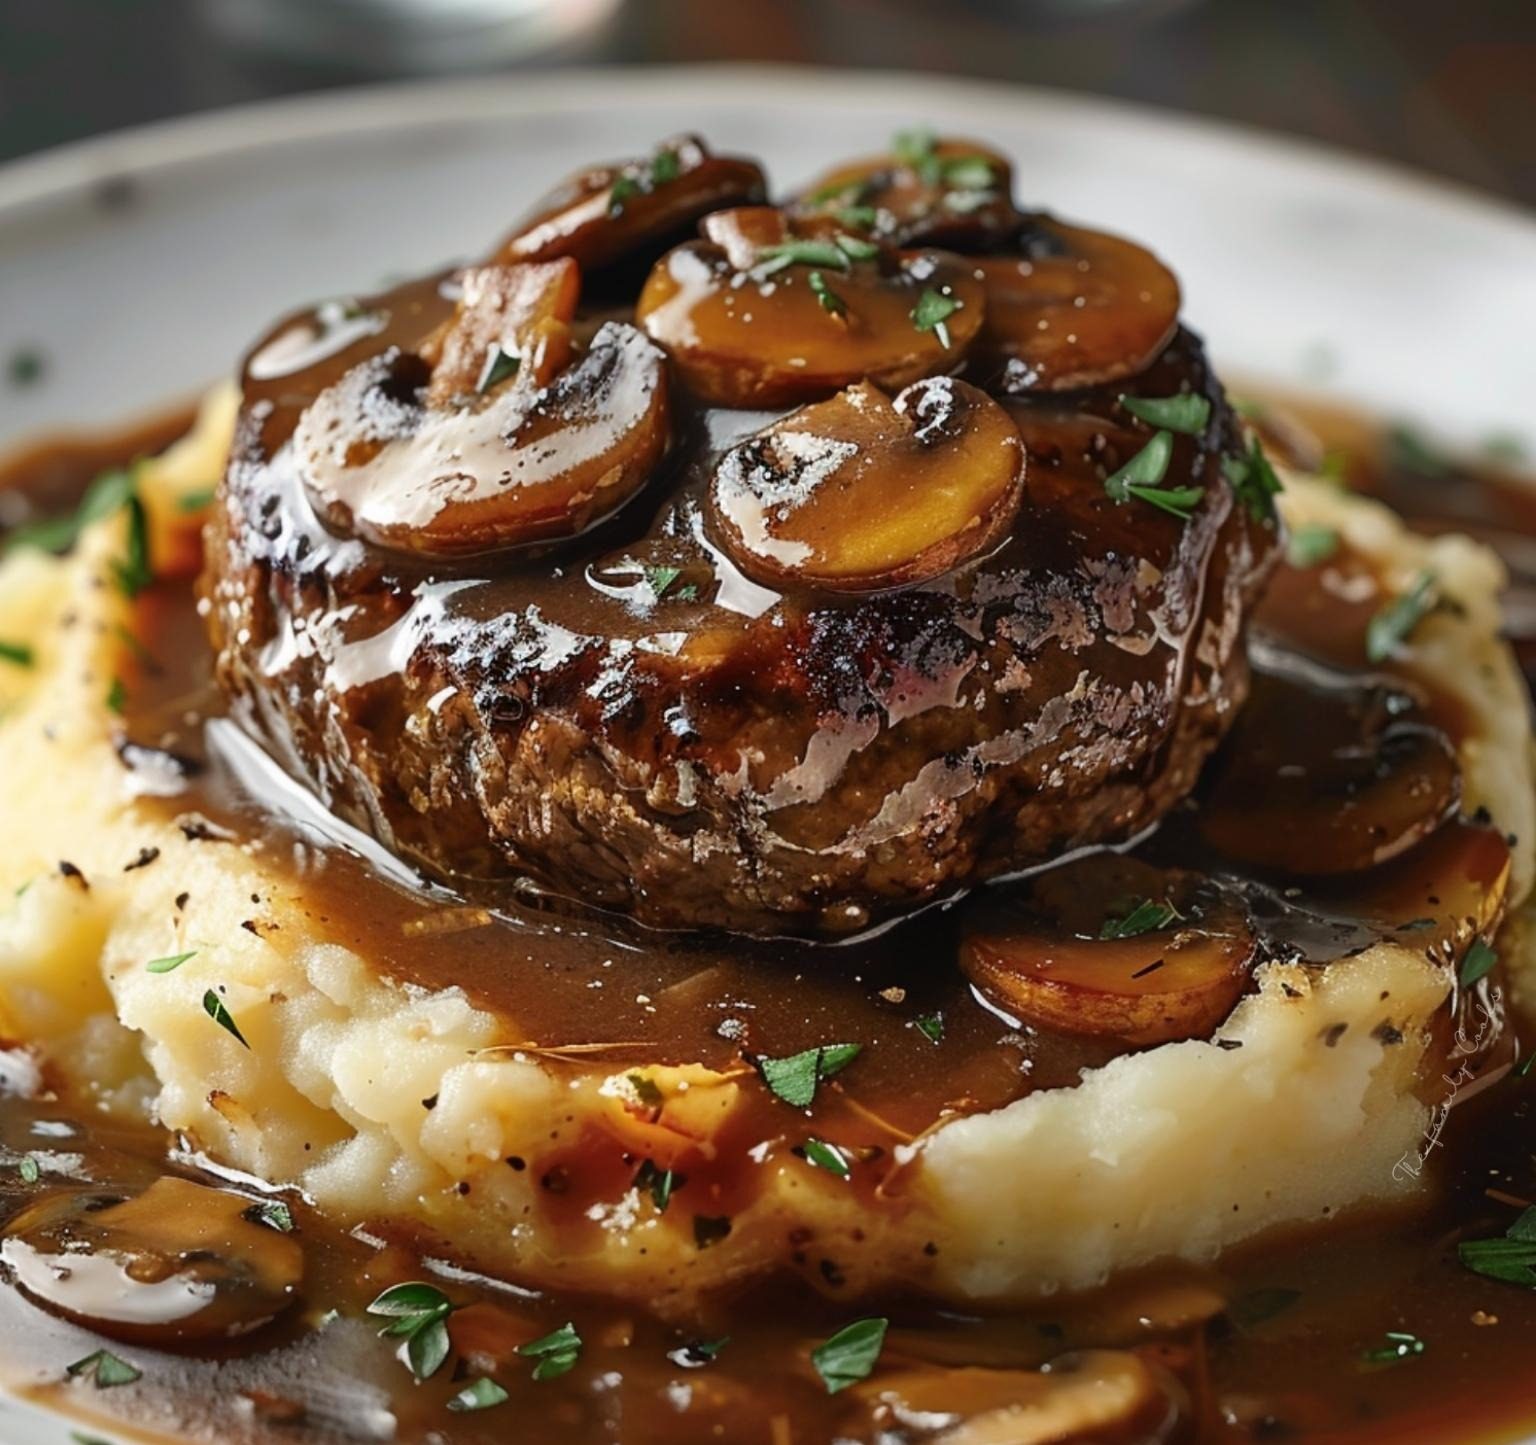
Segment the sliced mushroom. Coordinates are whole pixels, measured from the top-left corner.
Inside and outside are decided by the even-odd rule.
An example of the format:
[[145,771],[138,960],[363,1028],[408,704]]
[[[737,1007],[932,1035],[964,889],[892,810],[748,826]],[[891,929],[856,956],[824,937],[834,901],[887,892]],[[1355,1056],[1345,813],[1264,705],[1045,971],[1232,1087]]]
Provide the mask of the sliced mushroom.
[[757,164],[747,159],[714,155],[699,137],[684,134],[662,142],[649,158],[593,168],[575,174],[549,193],[500,249],[495,259],[505,262],[541,261],[570,256],[586,270],[596,270],[675,238],[712,209],[758,203],[767,195],[765,177]]
[[990,548],[1006,533],[1018,512],[1026,457],[1016,429],[1003,409],[973,386],[945,377],[920,381],[892,398],[865,381],[826,401],[800,409],[728,451],[715,468],[709,496],[711,524],[732,559],[748,576],[765,585],[863,592],[925,582]]
[[1040,217],[1033,219],[1009,253],[976,258],[974,263],[986,286],[986,320],[976,347],[979,365],[1000,370],[1003,389],[1016,393],[1068,390],[1122,379],[1146,368],[1166,346],[1176,330],[1181,298],[1177,278],[1150,251],[1122,238]]
[[576,263],[563,259],[546,265],[477,267],[463,274],[455,315],[410,353],[395,346],[353,367],[309,405],[296,425],[291,445],[310,500],[333,526],[384,546],[435,556],[454,556],[574,535],[615,509],[647,479],[669,443],[669,404],[665,356],[639,332],[625,323],[604,323],[583,351],[576,353],[569,330],[578,287]]
[[1131,1351],[1089,1350],[1060,1357],[1039,1371],[965,1368],[884,1373],[860,1389],[861,1404],[867,1401],[876,1426],[897,1426],[902,1437],[930,1440],[936,1445],[1062,1445],[1090,1441],[1097,1445],[1156,1445],[1176,1438],[1187,1421],[1187,1395],[1172,1377]]
[[262,1201],[167,1176],[132,1198],[76,1193],[50,1194],[21,1212],[8,1224],[0,1253],[22,1289],[46,1308],[113,1338],[158,1345],[222,1339],[246,1333],[272,1320],[295,1300],[304,1269],[302,1248],[293,1237],[256,1219]]
[[656,263],[642,291],[636,317],[650,336],[667,348],[684,382],[703,400],[727,407],[768,407],[820,400],[864,378],[891,389],[959,366],[983,319],[984,289],[959,258],[936,252],[897,253],[826,221],[794,221],[768,207],[710,215],[705,224],[706,239],[678,247]]
[[820,176],[790,205],[794,214],[825,216],[846,227],[900,246],[935,245],[963,251],[990,250],[1016,234],[1025,219],[1012,203],[1012,164],[1005,156],[975,142],[913,134],[898,137],[897,151],[842,165]]
[[1225,857],[1299,876],[1317,876],[1362,871],[1403,853],[1440,826],[1459,804],[1462,783],[1454,748],[1442,732],[1427,723],[1412,696],[1385,682],[1342,680],[1317,668],[1308,676],[1296,671],[1256,671],[1250,699],[1206,776],[1207,788],[1198,813],[1201,835]]
[[1059,1032],[1113,1039],[1133,1047],[1207,1036],[1227,1017],[1245,987],[1257,942],[1242,907],[1194,875],[1157,869],[1132,859],[1104,854],[1059,867],[1030,881],[1019,893],[982,909],[963,940],[961,967],[987,1000],[1021,1022]]

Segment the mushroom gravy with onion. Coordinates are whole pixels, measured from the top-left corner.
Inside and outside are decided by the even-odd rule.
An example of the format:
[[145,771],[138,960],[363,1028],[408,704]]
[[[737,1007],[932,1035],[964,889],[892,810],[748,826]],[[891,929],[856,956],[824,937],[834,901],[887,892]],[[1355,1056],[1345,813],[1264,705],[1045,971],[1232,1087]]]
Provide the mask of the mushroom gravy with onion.
[[[753,1081],[725,1150],[674,1168],[641,1155],[539,1161],[548,1229],[575,1241],[591,1230],[593,1205],[630,1186],[658,1211],[685,1211],[701,1251],[723,1240],[762,1160],[790,1155],[871,1202],[899,1192],[911,1145],[942,1119],[992,1111],[1159,1044],[1215,1037],[1264,962],[1344,960],[1382,939],[1409,942],[1458,978],[1452,1006],[1437,1018],[1421,1089],[1443,1129],[1404,1167],[1432,1178],[1417,1198],[1269,1231],[1204,1265],[1170,1262],[1025,1305],[969,1306],[911,1289],[849,1295],[835,1245],[793,1240],[788,1266],[683,1309],[492,1276],[445,1239],[390,1221],[344,1228],[299,1193],[235,1173],[185,1138],[95,1112],[18,1039],[7,1040],[0,1105],[0,1351],[5,1382],[80,1419],[80,1438],[275,1441],[556,1439],[585,1442],[950,1442],[1434,1442],[1509,1438],[1536,1419],[1527,1361],[1536,1341],[1536,1289],[1466,1267],[1457,1245],[1507,1237],[1518,1257],[1522,1214],[1536,1199],[1528,1080],[1498,958],[1511,844],[1487,819],[1462,809],[1463,706],[1378,644],[1382,627],[1406,636],[1418,619],[1342,538],[1296,532],[1248,626],[1249,695],[1191,791],[1120,838],[1012,869],[982,887],[935,889],[915,912],[878,908],[845,925],[681,932],[650,928],[546,866],[509,889],[505,867],[416,873],[298,788],[240,727],[186,580],[155,580],[138,600],[140,665],[119,702],[123,767],[157,774],[134,806],[159,823],[195,817],[208,840],[256,840],[327,934],[396,979],[515,1013],[537,1052],[699,1062]],[[383,569],[478,568],[480,547],[589,531],[649,483],[661,410],[690,441],[675,465],[709,536],[670,521],[610,538],[635,553],[628,569],[538,563],[496,585],[574,625],[637,631],[627,594],[707,609],[725,587],[916,585],[1000,545],[1021,504],[1008,441],[1016,424],[1032,457],[1081,424],[1050,409],[1110,352],[1114,387],[1169,347],[1178,310],[1153,259],[1131,247],[1137,305],[1116,302],[1065,350],[976,333],[1010,381],[961,399],[985,418],[968,471],[986,540],[888,533],[864,556],[839,541],[860,499],[733,531],[757,452],[734,472],[705,466],[743,444],[743,413],[716,408],[722,389],[751,402],[757,444],[782,433],[784,406],[841,407],[871,368],[862,355],[803,396],[765,390],[757,371],[679,331],[689,396],[634,384],[635,434],[601,461],[606,503],[556,481],[548,507],[470,515],[441,535],[370,512],[383,452],[280,485],[305,489],[328,526],[398,550]],[[970,195],[972,149],[947,142],[833,174],[760,232],[761,173],[700,151],[676,163],[702,188],[654,220],[667,233],[714,212],[656,286],[712,286],[745,232],[756,250],[812,242],[828,205],[874,210],[870,245],[993,246],[1017,221],[993,197],[929,223],[930,193]],[[1350,422],[1346,480],[1427,529],[1486,530],[1526,589],[1518,537],[1536,538],[1536,511],[1515,480],[1475,469],[1404,467],[1402,446]],[[638,225],[669,184],[652,163],[591,173],[503,249],[521,265],[615,267],[600,215],[627,178]],[[55,514],[103,468],[169,442],[169,424],[119,442],[37,449],[0,468],[8,526]],[[561,375],[561,327],[607,377],[653,365],[637,340],[617,339],[543,273],[528,358]],[[247,366],[256,425],[284,438],[312,398],[284,396],[285,379],[313,365],[339,379],[336,357],[273,354],[271,342]],[[1319,442],[1277,408],[1254,419],[1276,453],[1321,468],[1339,420],[1318,417]],[[843,253],[871,269],[834,302],[910,285],[905,265]],[[456,289],[436,277],[395,294],[450,327]],[[898,409],[926,384],[904,354],[875,368]],[[1042,257],[1127,244],[1049,222]],[[379,341],[354,327],[369,309],[338,317],[341,351]],[[302,555],[309,519],[293,504],[282,543]],[[239,1036],[239,1022],[210,994],[211,1022]],[[381,563],[366,550],[357,571],[372,588]],[[405,859],[441,862],[428,835]],[[1536,643],[1512,637],[1530,678]],[[835,311],[809,287],[795,305]]]

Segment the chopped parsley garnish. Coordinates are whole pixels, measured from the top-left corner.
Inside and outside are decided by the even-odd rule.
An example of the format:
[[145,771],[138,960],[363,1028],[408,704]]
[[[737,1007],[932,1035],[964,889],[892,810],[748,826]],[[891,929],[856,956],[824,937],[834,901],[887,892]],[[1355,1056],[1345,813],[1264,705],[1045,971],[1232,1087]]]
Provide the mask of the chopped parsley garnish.
[[1123,407],[1135,417],[1157,428],[1197,436],[1203,434],[1209,423],[1211,408],[1208,398],[1194,393],[1182,393],[1163,398],[1147,398],[1122,394],[1119,399]]
[[1133,487],[1153,488],[1159,485],[1166,475],[1172,452],[1172,437],[1166,430],[1159,430],[1139,451],[1105,479],[1105,490],[1112,500],[1123,503],[1131,498]]
[[987,157],[976,154],[942,157],[937,152],[937,137],[930,129],[915,128],[897,133],[892,142],[892,147],[898,159],[914,171],[925,184],[935,186],[942,184],[966,191],[984,190],[995,185],[997,179],[993,164]]
[[22,1181],[27,1184],[34,1184],[38,1182],[41,1176],[41,1168],[36,1158],[30,1154],[22,1157],[18,1164],[18,1173]]
[[142,502],[135,492],[130,492],[125,502],[128,520],[126,550],[124,556],[112,561],[112,571],[119,590],[130,599],[135,598],[153,582],[154,577],[149,558],[147,513]]
[[642,570],[647,584],[656,600],[660,601],[681,575],[682,568],[671,565],[654,564],[644,566]]
[[1118,918],[1112,917],[1106,919],[1098,935],[1101,941],[1133,937],[1165,929],[1174,922],[1181,920],[1182,916],[1170,902],[1147,899],[1138,902],[1126,913]]
[[945,1026],[943,1014],[939,1010],[932,1013],[920,1016],[914,1022],[914,1026],[932,1042],[936,1044],[942,1042],[945,1032]]
[[665,1212],[675,1189],[681,1187],[684,1178],[671,1169],[662,1170],[651,1159],[645,1159],[634,1179],[635,1187],[650,1194],[654,1206],[659,1214]]
[[1430,571],[1422,571],[1414,580],[1407,591],[1379,610],[1368,622],[1365,644],[1368,661],[1380,664],[1397,655],[1419,624],[1437,606],[1437,579]]
[[244,1217],[251,1222],[261,1224],[278,1232],[289,1233],[294,1232],[295,1226],[290,1207],[284,1201],[275,1199],[264,1199],[255,1202],[243,1212]]
[[868,1377],[880,1355],[889,1322],[883,1318],[871,1318],[858,1321],[842,1329],[812,1351],[811,1360],[830,1394],[834,1394]]
[[243,1046],[249,1050],[250,1045],[244,1037],[234,1019],[215,990],[209,988],[203,998],[203,1009],[217,1024],[233,1036]]
[[104,700],[108,710],[115,715],[122,716],[126,707],[126,688],[121,678],[113,677]]
[[843,224],[852,227],[866,229],[873,227],[877,222],[880,214],[874,206],[854,204],[836,208],[831,211],[832,216]]
[[[852,259],[858,259],[839,242],[845,241],[860,245],[870,244],[855,241],[853,237],[841,237],[836,239],[796,238],[758,249],[755,273],[764,277],[793,265],[825,267],[841,271],[850,270]],[[868,254],[873,254],[876,249],[872,245]]]
[[1320,523],[1307,523],[1297,527],[1290,535],[1287,546],[1287,561],[1291,567],[1302,570],[1318,566],[1329,560],[1337,553],[1340,543],[1339,533],[1333,528]]
[[1263,450],[1260,440],[1255,436],[1251,440],[1248,453],[1242,457],[1225,457],[1222,462],[1222,471],[1238,500],[1256,521],[1271,522],[1275,515],[1274,497],[1283,490],[1283,484]]
[[839,234],[834,237],[834,241],[838,248],[852,261],[868,260],[876,258],[880,252],[879,244],[865,239],[843,234]]
[[46,518],[18,526],[5,539],[5,548],[28,546],[56,553],[68,551],[86,527],[113,514],[122,507],[133,493],[135,484],[131,470],[113,469],[99,475],[91,484],[76,511],[66,516]]
[[1513,1077],[1523,1079],[1529,1077],[1536,1064],[1536,1052],[1533,1052],[1517,1065],[1513,1071]]
[[807,284],[824,311],[835,317],[845,317],[848,309],[845,301],[829,286],[820,270],[812,269],[807,275]]
[[935,288],[925,288],[921,293],[916,304],[909,313],[914,328],[920,332],[933,331],[942,346],[947,350],[951,344],[946,320],[963,305],[959,300]]
[[89,1378],[97,1388],[101,1389],[134,1383],[142,1377],[142,1371],[106,1349],[101,1349],[65,1367],[70,1378]]
[[639,180],[635,176],[625,173],[615,178],[610,187],[608,203],[608,216],[615,217],[621,215],[628,200],[643,193],[643,189]]
[[508,1391],[492,1379],[481,1377],[470,1382],[447,1402],[447,1409],[456,1412],[473,1412],[493,1407],[506,1401],[509,1397]]
[[648,1108],[659,1109],[664,1104],[664,1097],[660,1089],[650,1077],[640,1072],[631,1072],[626,1075],[626,1079],[633,1089],[637,1100]]
[[516,1347],[518,1355],[537,1360],[532,1376],[535,1381],[542,1381],[559,1377],[569,1372],[577,1362],[582,1349],[582,1341],[573,1324],[568,1322],[550,1334]]
[[834,1044],[815,1047],[784,1058],[759,1057],[756,1062],[766,1084],[777,1097],[796,1108],[808,1108],[814,1100],[819,1083],[843,1070],[858,1054],[863,1046],[856,1044]]
[[667,1358],[674,1364],[682,1368],[694,1369],[701,1368],[714,1360],[730,1341],[729,1335],[712,1340],[698,1340],[690,1341],[676,1349],[668,1352]]
[[521,365],[521,356],[505,351],[500,345],[493,345],[488,352],[486,363],[476,386],[476,394],[482,394],[500,383],[517,375]]
[[1442,478],[1450,473],[1451,465],[1447,459],[1424,440],[1418,432],[1407,424],[1398,424],[1389,431],[1386,438],[1386,459],[1389,466],[1428,478]]
[[145,965],[146,971],[156,974],[163,974],[171,972],[187,961],[196,956],[196,950],[181,953],[155,959]]
[[662,185],[677,179],[681,171],[679,156],[675,150],[665,149],[658,152],[651,161],[649,178],[652,186]]
[[1536,1207],[1529,1207],[1519,1216],[1502,1237],[1462,1241],[1458,1247],[1458,1259],[1463,1266],[1479,1275],[1536,1290]]
[[45,369],[45,365],[42,353],[30,347],[19,349],[10,354],[7,364],[7,373],[10,385],[18,389],[33,385],[41,378]]
[[1385,1335],[1385,1343],[1362,1352],[1362,1358],[1366,1363],[1374,1365],[1393,1365],[1425,1353],[1426,1347],[1425,1342],[1410,1333],[1399,1331],[1388,1331]]
[[1488,975],[1498,962],[1498,955],[1483,939],[1476,939],[1468,949],[1461,963],[1458,975],[1459,986],[1464,990],[1469,988]]
[[446,1320],[456,1307],[438,1288],[424,1282],[407,1282],[386,1289],[366,1307],[367,1313],[390,1318],[390,1322],[380,1332],[380,1337],[404,1340],[406,1362],[418,1381],[428,1379],[442,1366],[451,1349]]
[[0,660],[22,668],[32,668],[35,663],[35,655],[33,649],[25,644],[13,643],[0,640]]
[[203,510],[212,504],[216,496],[217,487],[209,486],[185,494],[177,500],[177,510],[184,514],[192,514]]
[[847,1158],[840,1149],[817,1138],[808,1138],[803,1146],[803,1153],[808,1163],[844,1179],[850,1177],[850,1168]]
[[681,173],[681,158],[675,150],[665,149],[658,152],[647,163],[628,166],[612,181],[609,192],[607,212],[610,217],[617,217],[622,214],[628,201],[677,179]]

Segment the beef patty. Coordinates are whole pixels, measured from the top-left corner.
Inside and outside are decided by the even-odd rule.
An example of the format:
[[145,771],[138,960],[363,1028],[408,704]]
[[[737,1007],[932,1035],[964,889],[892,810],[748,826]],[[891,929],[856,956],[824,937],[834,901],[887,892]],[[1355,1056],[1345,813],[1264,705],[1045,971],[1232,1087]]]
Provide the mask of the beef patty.
[[[909,203],[888,158],[845,220],[751,207],[705,217],[704,237],[662,255],[634,312],[597,293],[567,256],[468,269],[289,317],[247,357],[237,440],[208,540],[204,592],[219,677],[239,716],[335,811],[433,874],[474,890],[540,889],[661,926],[841,936],[984,879],[1138,833],[1184,796],[1246,694],[1244,623],[1278,549],[1267,466],[1232,412],[1195,336],[1176,325],[1177,284],[1139,247],[1021,213],[982,232],[985,258],[925,250],[906,210],[896,250],[884,209]],[[687,181],[686,156],[603,170],[615,200]],[[961,146],[956,185],[978,180]]]

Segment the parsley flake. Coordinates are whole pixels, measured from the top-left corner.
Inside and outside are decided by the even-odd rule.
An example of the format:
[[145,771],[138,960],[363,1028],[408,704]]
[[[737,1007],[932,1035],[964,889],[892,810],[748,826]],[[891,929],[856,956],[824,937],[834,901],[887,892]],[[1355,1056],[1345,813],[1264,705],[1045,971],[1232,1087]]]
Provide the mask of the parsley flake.
[[582,1341],[573,1324],[568,1322],[558,1329],[540,1338],[517,1347],[517,1355],[537,1360],[532,1377],[537,1382],[559,1377],[569,1372],[577,1362],[582,1349]]
[[868,1377],[872,1371],[882,1349],[889,1321],[884,1318],[871,1318],[858,1321],[842,1329],[812,1351],[811,1360],[830,1394],[834,1394]]
[[509,1397],[508,1391],[492,1379],[481,1377],[470,1382],[447,1402],[447,1409],[456,1412],[473,1412],[493,1407],[506,1401]]
[[196,956],[197,951],[193,950],[155,959],[145,965],[146,971],[155,974],[163,974],[171,972],[187,961]]
[[914,328],[920,332],[932,331],[946,351],[951,345],[946,319],[961,307],[962,303],[953,297],[933,288],[925,288],[921,293],[916,304],[909,313]]
[[1450,462],[1424,439],[1413,427],[1401,422],[1389,431],[1386,438],[1386,457],[1388,465],[1427,478],[1435,479],[1447,476],[1452,470]]
[[1469,988],[1488,975],[1498,962],[1498,955],[1485,941],[1479,938],[1474,941],[1463,958],[1458,975],[1459,986],[1464,990]]
[[1170,902],[1145,899],[1138,902],[1126,913],[1119,918],[1111,917],[1106,919],[1098,935],[1101,940],[1123,939],[1166,929],[1174,922],[1182,920],[1182,916]]
[[1212,406],[1207,398],[1195,393],[1182,393],[1163,398],[1148,398],[1122,394],[1119,399],[1122,406],[1135,417],[1155,427],[1174,432],[1197,436],[1204,433],[1209,423]]
[[616,177],[610,186],[607,213],[611,217],[616,218],[622,214],[626,204],[630,199],[643,193],[642,185],[637,177],[628,173],[623,173]]
[[1462,1241],[1458,1247],[1458,1259],[1463,1266],[1477,1274],[1499,1281],[1536,1289],[1536,1205],[1526,1209],[1507,1230],[1503,1237]]
[[1287,563],[1296,570],[1306,570],[1320,565],[1329,560],[1337,553],[1341,540],[1336,529],[1320,523],[1307,523],[1299,526],[1290,534],[1287,546]]
[[850,1168],[847,1157],[840,1149],[817,1138],[808,1138],[803,1146],[804,1156],[808,1163],[833,1174],[842,1179],[850,1178]]
[[134,1383],[142,1377],[142,1371],[106,1349],[101,1349],[65,1367],[69,1378],[89,1378],[98,1390]]
[[35,1157],[29,1154],[22,1157],[17,1166],[19,1175],[22,1181],[27,1184],[35,1184],[41,1179],[41,1167]]
[[1263,450],[1258,438],[1253,436],[1249,450],[1244,457],[1225,457],[1222,462],[1222,471],[1236,498],[1249,512],[1255,521],[1271,523],[1275,516],[1274,497],[1283,491],[1283,484]]
[[848,308],[845,301],[827,283],[820,270],[812,269],[807,275],[807,285],[815,296],[822,309],[832,316],[840,318],[846,316]]
[[1167,431],[1159,430],[1138,452],[1105,479],[1105,490],[1112,500],[1122,503],[1130,499],[1132,486],[1148,488],[1155,487],[1164,480],[1172,454],[1172,437]]
[[1378,611],[1368,622],[1365,643],[1366,656],[1371,663],[1382,663],[1398,655],[1419,624],[1434,608],[1438,601],[1437,580],[1432,572],[1424,571],[1417,575],[1408,590]]
[[389,1318],[390,1322],[380,1330],[380,1337],[404,1340],[405,1362],[418,1382],[431,1377],[447,1359],[451,1346],[445,1321],[456,1307],[436,1286],[421,1282],[407,1282],[386,1289],[366,1307],[367,1313]]
[[633,1186],[649,1193],[657,1213],[665,1212],[675,1189],[680,1188],[684,1182],[684,1178],[671,1169],[662,1170],[650,1159],[645,1159],[635,1177]]
[[785,242],[759,248],[755,273],[762,278],[793,265],[824,267],[842,271],[850,270],[851,256],[834,240],[811,238],[793,238]]
[[504,381],[517,375],[521,365],[521,356],[507,351],[499,345],[493,345],[488,351],[486,361],[476,387],[477,394],[482,394]]
[[943,1041],[945,1033],[944,1015],[940,1010],[932,1013],[920,1016],[913,1022],[915,1027],[933,1043],[937,1044]]
[[863,1046],[856,1044],[835,1044],[815,1047],[784,1058],[759,1057],[756,1062],[766,1084],[777,1097],[796,1108],[808,1108],[814,1100],[819,1083],[841,1071],[857,1056]]
[[205,992],[202,1003],[204,1010],[217,1024],[228,1032],[244,1047],[249,1049],[250,1045],[241,1032],[233,1017],[214,989],[210,989]]
[[260,1224],[281,1233],[290,1233],[294,1231],[295,1226],[290,1207],[284,1201],[276,1199],[264,1199],[255,1202],[243,1212],[243,1217],[251,1222]]
[[1374,1365],[1394,1365],[1425,1353],[1426,1347],[1425,1342],[1410,1333],[1399,1331],[1388,1331],[1385,1335],[1385,1343],[1362,1352],[1362,1358],[1366,1363]]
[[714,1360],[730,1340],[729,1335],[712,1340],[697,1340],[688,1342],[678,1348],[668,1352],[667,1359],[681,1368],[694,1369],[701,1368]]
[[177,500],[177,510],[183,514],[192,514],[202,511],[211,505],[215,499],[217,492],[216,486],[208,486],[184,494]]
[[125,711],[127,698],[125,685],[120,678],[114,677],[110,684],[104,701],[108,711],[118,716],[122,716]]
[[32,668],[35,663],[35,654],[32,648],[28,645],[0,640],[0,659],[15,666],[23,668]]
[[651,564],[643,567],[643,573],[647,584],[655,599],[660,601],[681,575],[682,569],[675,565]]

